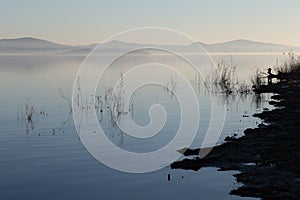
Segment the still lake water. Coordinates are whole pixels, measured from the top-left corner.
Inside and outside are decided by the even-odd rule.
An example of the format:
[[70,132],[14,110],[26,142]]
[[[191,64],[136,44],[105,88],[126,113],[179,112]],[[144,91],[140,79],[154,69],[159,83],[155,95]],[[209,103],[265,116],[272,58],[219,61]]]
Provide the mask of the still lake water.
[[[228,195],[231,189],[239,187],[232,175],[238,172],[218,172],[216,168],[204,168],[197,172],[171,169],[167,166],[158,171],[142,174],[132,174],[120,172],[105,166],[90,155],[80,141],[67,103],[60,93],[59,88],[70,100],[76,74],[84,58],[83,56],[58,55],[0,55],[0,111],[0,199],[124,199],[181,199],[185,198],[210,199],[241,199],[237,197]],[[165,125],[158,135],[146,140],[133,138],[123,133],[115,127],[110,118],[108,105],[103,105],[103,113],[97,115],[101,125],[107,136],[114,144],[126,150],[136,152],[146,152],[153,151],[164,146],[174,137],[180,120],[179,102],[166,89],[158,86],[145,86],[134,93],[132,118],[138,125],[145,125],[149,123],[148,108],[155,103],[159,103],[164,106],[168,115]],[[259,119],[251,117],[253,113],[262,111],[266,107],[271,108],[267,102],[271,95],[267,95],[259,99],[252,95],[216,99],[219,103],[227,106],[225,126],[217,143],[222,143],[225,137],[234,133],[242,133],[245,128],[257,126],[257,123],[262,123]],[[248,80],[254,66],[264,69],[274,66],[276,59],[281,55],[235,55],[231,58],[236,65],[240,80]],[[197,93],[200,100],[201,122],[197,135],[191,147],[200,147],[210,118],[209,101],[206,91],[201,87]],[[33,122],[28,124],[24,119],[26,105],[34,107]],[[108,72],[108,81],[127,70],[123,68]],[[212,56],[216,63],[222,58],[230,61],[230,56],[222,55]],[[129,65],[134,63],[131,59],[122,61],[122,65]],[[104,99],[104,91],[104,87],[99,87],[99,94]],[[171,181],[167,180],[167,174],[171,174]]]

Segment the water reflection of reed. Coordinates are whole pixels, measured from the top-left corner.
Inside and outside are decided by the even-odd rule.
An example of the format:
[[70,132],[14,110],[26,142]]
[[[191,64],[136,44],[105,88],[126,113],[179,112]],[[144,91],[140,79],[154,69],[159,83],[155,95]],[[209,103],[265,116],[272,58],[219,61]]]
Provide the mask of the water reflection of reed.
[[263,107],[263,103],[266,102],[266,98],[265,95],[257,93],[255,93],[250,97],[252,97],[252,101],[251,99],[252,105],[253,105],[257,108],[255,109],[261,109]]

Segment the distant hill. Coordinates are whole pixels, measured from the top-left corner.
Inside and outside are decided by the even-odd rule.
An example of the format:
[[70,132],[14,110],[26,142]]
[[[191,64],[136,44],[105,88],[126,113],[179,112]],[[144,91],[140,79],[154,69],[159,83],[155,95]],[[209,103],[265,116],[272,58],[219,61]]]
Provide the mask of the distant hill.
[[[171,49],[176,51],[189,53],[190,52],[197,52],[197,46],[200,45],[204,47],[208,52],[213,53],[230,53],[261,52],[259,53],[268,52],[275,52],[292,51],[300,52],[300,47],[293,47],[284,45],[258,42],[242,39],[221,43],[207,44],[199,42],[188,45],[175,45],[152,45],[153,47]],[[72,54],[87,55],[98,44],[82,45],[75,46],[65,45],[55,43],[45,40],[29,37],[24,38],[8,39],[0,39],[0,53],[9,53],[48,53],[54,52],[68,54]],[[110,41],[110,42],[102,44],[103,50],[101,53],[104,52],[108,53],[119,52],[120,50],[136,48],[144,48],[150,45],[144,44],[132,43],[120,41]]]
[[206,49],[209,51],[216,52],[276,52],[289,51],[293,50],[295,51],[299,51],[300,49],[299,47],[292,47],[284,45],[268,43],[257,42],[248,40],[240,39],[239,40],[235,40],[222,43],[218,43],[214,44],[206,45]]
[[56,50],[54,51],[61,50],[68,50],[74,48],[73,46],[65,45],[60,44],[51,42],[46,40],[38,39],[30,37],[23,37],[25,38],[7,39],[1,39],[0,42],[0,52],[13,53],[21,53],[43,51],[51,51]]

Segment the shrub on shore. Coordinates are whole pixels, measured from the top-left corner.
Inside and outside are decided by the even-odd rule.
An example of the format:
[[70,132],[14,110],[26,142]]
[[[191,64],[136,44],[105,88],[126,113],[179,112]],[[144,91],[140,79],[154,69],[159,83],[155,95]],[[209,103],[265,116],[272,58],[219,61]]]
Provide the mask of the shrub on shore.
[[300,78],[300,56],[295,54],[295,53],[291,51],[291,52],[286,53],[282,54],[284,55],[283,63],[277,68],[277,71],[282,73],[283,75],[289,79],[295,80],[299,80]]

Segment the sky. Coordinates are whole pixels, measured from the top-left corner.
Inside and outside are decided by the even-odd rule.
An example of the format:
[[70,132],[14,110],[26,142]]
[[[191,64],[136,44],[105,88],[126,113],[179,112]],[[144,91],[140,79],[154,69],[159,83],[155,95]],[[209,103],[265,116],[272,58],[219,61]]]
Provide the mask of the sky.
[[188,35],[198,41],[206,43],[215,43],[238,39],[246,39],[263,42],[267,42],[290,45],[291,46],[300,46],[300,28],[299,24],[300,14],[300,0],[294,0],[176,0],[67,0],[0,0],[0,38],[34,37],[48,40],[59,43],[75,45],[82,44],[98,43],[113,35],[126,30],[134,28],[147,27],[160,27],[173,29]]

